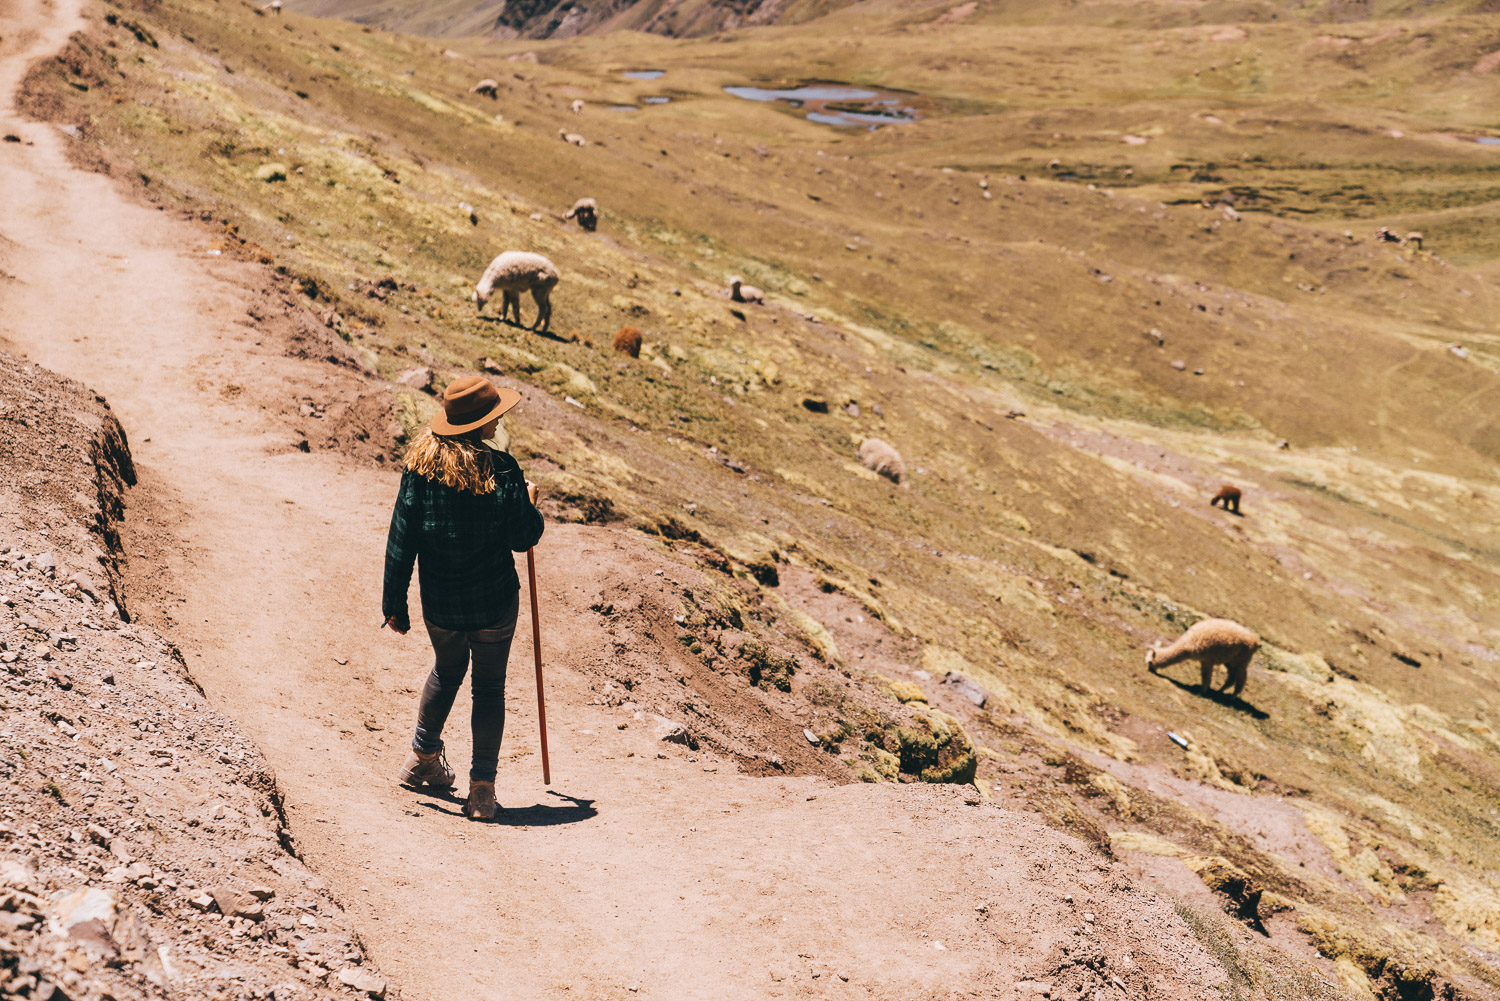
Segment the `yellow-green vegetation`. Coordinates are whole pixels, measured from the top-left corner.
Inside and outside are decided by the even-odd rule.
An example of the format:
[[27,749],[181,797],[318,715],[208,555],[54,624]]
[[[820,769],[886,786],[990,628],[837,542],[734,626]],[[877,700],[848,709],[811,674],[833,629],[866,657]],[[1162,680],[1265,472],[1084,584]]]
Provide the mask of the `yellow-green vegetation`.
[[[929,6],[871,0],[801,24],[682,41],[635,34],[541,42],[426,42],[298,16],[266,18],[243,0],[145,0],[129,9],[101,4],[88,31],[30,81],[35,106],[76,124],[160,198],[226,227],[189,253],[221,248],[280,268],[383,377],[428,364],[446,381],[489,357],[529,391],[510,446],[573,518],[616,522],[694,546],[774,595],[782,563],[808,567],[922,646],[925,671],[963,673],[994,694],[994,708],[969,730],[916,702],[895,734],[875,727],[847,751],[866,778],[990,779],[998,763],[974,751],[1034,735],[1244,798],[1295,798],[1338,878],[1317,877],[1194,809],[1084,770],[1040,810],[1108,847],[1110,839],[1071,797],[1200,857],[1220,857],[1293,906],[1297,923],[1359,990],[1404,999],[1418,967],[1470,997],[1500,991],[1500,973],[1471,950],[1496,948],[1500,723],[1500,480],[1500,207],[1497,105],[1500,15],[1320,23],[1247,1],[1184,14],[1179,4]],[[913,92],[921,121],[871,132],[814,125],[787,106],[735,100],[724,85],[842,79]],[[1201,695],[1187,665],[1146,674],[1141,651],[1209,614],[1237,619],[1263,638],[1243,700]],[[486,263],[502,249],[537,250],[561,268],[550,338],[476,316],[468,292]],[[900,488],[858,466],[858,442],[873,435],[901,451],[909,478]],[[849,671],[826,628],[783,615],[789,638]],[[794,690],[804,679],[765,646],[757,684]],[[590,235],[559,218],[582,195],[599,199],[602,225]],[[766,290],[766,306],[730,303],[723,288],[732,273]],[[1207,507],[1221,481],[1244,489],[1243,518]],[[644,331],[638,360],[608,348],[623,324]],[[1376,226],[1424,232],[1423,246],[1375,241]],[[402,421],[415,428],[433,403],[408,393]],[[1430,900],[1434,922],[1391,917]],[[662,66],[661,80],[628,80],[622,69]],[[496,99],[468,93],[485,76],[500,83]],[[1186,732],[1189,750],[1153,735]]]
[[894,735],[896,748],[886,748],[898,756],[902,772],[920,777],[923,781],[938,783],[968,783],[973,781],[977,767],[977,756],[967,734],[955,717],[936,709],[920,708],[912,703],[913,713],[909,723],[896,729]]

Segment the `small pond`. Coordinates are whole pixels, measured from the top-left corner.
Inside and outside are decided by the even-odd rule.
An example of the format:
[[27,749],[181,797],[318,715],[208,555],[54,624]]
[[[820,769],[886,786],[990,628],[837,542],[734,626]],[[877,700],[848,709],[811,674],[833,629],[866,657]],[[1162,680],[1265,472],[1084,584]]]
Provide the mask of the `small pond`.
[[662,105],[670,102],[670,98],[666,96],[648,96],[643,98],[644,103],[654,105]]
[[613,105],[607,107],[606,110],[613,112],[635,112],[639,110],[638,106],[630,105]]
[[915,120],[918,112],[909,104],[910,96],[886,91],[835,84],[812,84],[794,88],[774,89],[746,86],[730,86],[725,88],[726,93],[739,98],[761,102],[781,101],[807,112],[805,117],[810,121],[832,126],[865,126],[873,130],[881,126]]
[[1475,142],[1482,145],[1500,146],[1500,138],[1488,136],[1476,137]]
[[660,78],[665,74],[665,70],[653,69],[624,71],[623,75],[628,78],[640,80],[654,80]]

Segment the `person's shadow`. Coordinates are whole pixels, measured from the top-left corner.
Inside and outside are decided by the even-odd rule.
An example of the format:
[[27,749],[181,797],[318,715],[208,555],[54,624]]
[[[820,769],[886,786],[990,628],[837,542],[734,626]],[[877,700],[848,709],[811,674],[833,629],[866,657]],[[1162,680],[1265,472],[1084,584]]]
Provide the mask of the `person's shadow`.
[[1269,714],[1240,697],[1212,688],[1205,690],[1198,684],[1181,681],[1164,675],[1158,674],[1179,688],[1210,700],[1228,708],[1244,713],[1258,720],[1269,719]]
[[[522,827],[541,827],[577,823],[591,819],[599,814],[592,800],[569,796],[554,790],[548,790],[547,795],[566,801],[565,803],[540,803],[527,807],[506,808],[502,803],[491,823],[499,826]],[[428,799],[421,805],[430,810],[461,818],[464,800],[451,789],[442,791],[426,788],[416,791]]]

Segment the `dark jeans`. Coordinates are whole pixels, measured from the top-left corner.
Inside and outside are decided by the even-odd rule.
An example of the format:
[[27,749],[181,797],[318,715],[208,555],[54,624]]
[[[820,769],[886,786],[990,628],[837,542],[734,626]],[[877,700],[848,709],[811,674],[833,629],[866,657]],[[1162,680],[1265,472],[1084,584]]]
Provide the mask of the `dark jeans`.
[[520,593],[516,590],[507,601],[499,621],[486,629],[454,632],[425,622],[435,653],[435,663],[421,694],[418,719],[412,747],[427,754],[441,749],[443,728],[472,659],[472,728],[473,750],[470,780],[494,781],[504,726],[506,665],[516,626]]

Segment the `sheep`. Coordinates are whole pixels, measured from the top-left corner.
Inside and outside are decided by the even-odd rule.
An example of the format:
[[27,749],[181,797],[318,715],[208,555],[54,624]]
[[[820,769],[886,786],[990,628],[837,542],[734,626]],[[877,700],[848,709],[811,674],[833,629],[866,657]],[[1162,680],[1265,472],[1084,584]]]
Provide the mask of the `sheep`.
[[580,99],[576,99],[572,102],[571,107],[572,113],[576,115],[581,114],[584,107],[584,102]]
[[560,139],[576,146],[583,147],[587,145],[587,141],[580,135],[568,132],[564,129],[559,129],[558,135]]
[[1198,660],[1201,672],[1201,687],[1206,693],[1211,687],[1214,666],[1224,663],[1229,673],[1221,692],[1233,686],[1233,695],[1238,697],[1245,686],[1249,664],[1260,644],[1259,637],[1241,625],[1227,619],[1205,619],[1192,626],[1175,642],[1165,648],[1149,647],[1145,655],[1148,671],[1154,674],[1161,668],[1186,660]]
[[498,83],[492,79],[487,78],[479,81],[469,92],[494,99],[498,97]]
[[530,291],[539,311],[533,330],[545,330],[549,327],[551,314],[550,293],[560,279],[560,272],[547,258],[535,253],[520,251],[507,251],[496,257],[487,268],[475,289],[473,299],[481,312],[497,287],[502,293],[502,322],[506,321],[513,307],[515,315],[515,325],[521,326],[520,292]]
[[859,447],[859,458],[865,467],[899,485],[904,483],[906,475],[905,467],[902,458],[895,448],[882,440],[875,438],[868,438]]
[[1424,236],[1421,232],[1413,231],[1407,233],[1403,242],[1407,244],[1415,244],[1417,250],[1422,250]]
[[640,330],[634,327],[625,326],[618,331],[613,340],[613,347],[615,351],[627,354],[632,358],[638,358],[642,347],[642,335]]
[[1238,515],[1242,493],[1240,489],[1230,484],[1223,484],[1210,502],[1211,507],[1222,504],[1225,511]]
[[597,202],[592,197],[585,197],[577,200],[565,216],[564,219],[576,219],[578,223],[584,230],[592,232],[596,229],[598,220],[598,209]]
[[747,303],[764,304],[764,296],[761,290],[753,286],[743,284],[743,279],[738,276],[734,276],[730,278],[731,292],[731,298],[736,302]]
[[281,0],[272,0],[261,9],[268,10],[278,16],[282,14],[282,4]]

